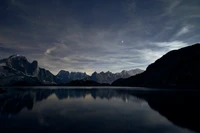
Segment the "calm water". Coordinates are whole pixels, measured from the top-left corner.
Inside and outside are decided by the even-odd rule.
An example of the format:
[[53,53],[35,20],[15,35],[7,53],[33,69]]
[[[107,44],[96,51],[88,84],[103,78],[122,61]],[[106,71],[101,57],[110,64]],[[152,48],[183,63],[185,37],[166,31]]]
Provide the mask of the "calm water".
[[200,92],[196,91],[186,91],[182,92],[178,91],[168,91],[170,90],[162,91],[137,89],[111,88],[34,88],[15,88],[13,89],[9,88],[6,93],[0,94],[0,132],[3,133],[11,132],[30,133],[34,132],[37,133],[81,133],[139,133],[191,133],[200,132],[200,117],[199,113],[200,111],[199,107]]

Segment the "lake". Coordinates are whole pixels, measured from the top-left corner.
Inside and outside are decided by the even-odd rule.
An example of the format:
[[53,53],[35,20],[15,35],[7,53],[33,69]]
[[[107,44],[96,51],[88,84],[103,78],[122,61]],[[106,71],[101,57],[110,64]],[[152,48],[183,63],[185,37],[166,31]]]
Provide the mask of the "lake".
[[190,90],[178,91],[160,89],[160,90],[144,88],[113,88],[106,87],[102,88],[80,87],[75,88],[59,87],[25,87],[19,88],[7,88],[7,92],[0,94],[0,129],[1,133],[11,133],[15,132],[24,133],[108,133],[184,133],[195,133],[200,132],[200,111],[199,107],[200,95],[200,91]]

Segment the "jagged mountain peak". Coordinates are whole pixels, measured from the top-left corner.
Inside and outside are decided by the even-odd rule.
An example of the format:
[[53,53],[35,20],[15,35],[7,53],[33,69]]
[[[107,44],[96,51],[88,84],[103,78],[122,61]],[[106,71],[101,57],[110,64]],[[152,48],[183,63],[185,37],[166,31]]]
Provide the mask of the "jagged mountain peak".
[[56,82],[59,84],[66,84],[74,80],[79,80],[87,78],[89,76],[84,72],[85,73],[79,72],[71,72],[63,70],[61,70],[56,76]]
[[26,57],[18,54],[14,54],[8,57],[9,58],[13,58],[24,57],[22,58]]
[[92,73],[92,75],[96,75],[98,73],[96,71]]
[[[4,78],[5,80],[6,78],[6,83],[12,82],[14,85],[16,82],[20,82],[20,84],[24,83],[28,81],[35,81],[32,83],[36,83],[39,84],[39,82],[47,84],[55,84],[55,78],[53,74],[50,71],[40,68],[37,61],[33,61],[32,63],[29,62],[25,56],[14,54],[16,55],[11,55],[10,57],[0,60],[1,65],[0,72],[0,77],[2,77],[2,81],[0,81],[3,86],[5,82]],[[27,80],[22,80],[25,79]]]
[[60,70],[57,75],[64,74],[69,74],[69,71],[61,70]]
[[10,56],[6,59],[5,60],[9,66],[9,63],[13,62],[16,63],[21,64],[19,63],[23,64],[26,63],[31,64],[35,66],[38,66],[38,62],[35,60],[31,63],[29,62],[25,56],[17,54],[15,54]]
[[109,72],[111,71],[103,72],[103,71],[99,73],[95,72],[90,76],[90,80],[93,80],[100,83],[111,83],[117,79],[122,78],[127,78],[129,77],[140,73],[144,71],[142,70],[138,71],[134,69],[135,70],[126,71],[128,70],[124,70],[121,72],[115,73]]
[[19,62],[23,62],[21,61],[25,62],[28,62],[27,58],[25,56],[17,55],[10,55],[12,56],[8,57],[6,61],[9,62],[14,61]]

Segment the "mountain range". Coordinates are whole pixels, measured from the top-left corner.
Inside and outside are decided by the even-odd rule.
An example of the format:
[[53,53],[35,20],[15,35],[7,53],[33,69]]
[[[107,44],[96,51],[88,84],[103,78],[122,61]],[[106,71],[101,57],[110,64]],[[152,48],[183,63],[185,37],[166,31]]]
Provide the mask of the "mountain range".
[[120,78],[127,78],[141,73],[144,72],[143,70],[139,69],[132,69],[134,70],[130,70],[128,71],[124,70],[121,72],[117,73],[113,73],[109,71],[107,72],[101,72],[99,73],[95,72],[88,78],[91,80],[95,81],[99,83],[109,83],[109,84]]
[[63,85],[75,80],[82,80],[82,79],[86,81],[86,80],[90,80],[103,84],[108,83],[106,84],[110,84],[116,80],[120,78],[126,78],[139,74],[143,72],[143,70],[139,69],[132,69],[134,70],[130,70],[128,71],[124,70],[121,72],[115,73],[109,72],[111,71],[105,72],[101,72],[99,73],[95,72],[90,76],[85,73],[77,72],[70,72],[62,70],[56,75],[56,79],[58,84],[63,84]]
[[5,59],[0,60],[0,84],[1,86],[12,85],[66,85],[72,81],[76,80],[80,80],[84,79],[84,81],[87,80],[91,80],[100,83],[109,83],[109,84],[116,80],[120,78],[126,78],[140,73],[144,71],[139,69],[138,69],[127,71],[123,71],[119,73],[114,73],[108,72],[104,73],[104,72],[99,73],[95,72],[90,76],[85,73],[77,72],[70,72],[62,70],[56,75],[53,75],[50,71],[43,68],[40,68],[37,61],[33,61],[32,63],[29,62],[26,57],[18,55],[13,55]]

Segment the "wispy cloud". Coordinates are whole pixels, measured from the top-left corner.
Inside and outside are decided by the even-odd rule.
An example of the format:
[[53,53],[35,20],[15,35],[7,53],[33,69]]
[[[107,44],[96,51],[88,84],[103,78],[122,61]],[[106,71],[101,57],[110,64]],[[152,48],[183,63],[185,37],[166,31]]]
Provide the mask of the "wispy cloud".
[[188,46],[189,44],[186,43],[181,41],[175,41],[171,42],[155,42],[149,43],[153,45],[161,48],[168,51],[173,50],[174,50],[184,47]]
[[190,32],[191,27],[190,26],[186,26],[184,27],[175,35],[176,37],[181,36],[189,32]]
[[47,55],[52,54],[50,53],[58,48],[55,46],[51,48],[50,48],[45,51],[45,55]]
[[163,12],[162,16],[173,15],[175,9],[179,6],[182,1],[183,0],[163,0],[163,2],[165,2],[167,6],[166,7],[164,13]]
[[142,61],[146,63],[146,65],[150,64],[154,62],[168,52],[172,50],[176,50],[181,48],[184,47],[188,46],[190,44],[188,44],[184,42],[178,41],[174,41],[172,42],[149,42],[149,48],[145,48],[140,50],[136,50],[136,51],[142,58],[139,60],[144,60]]

